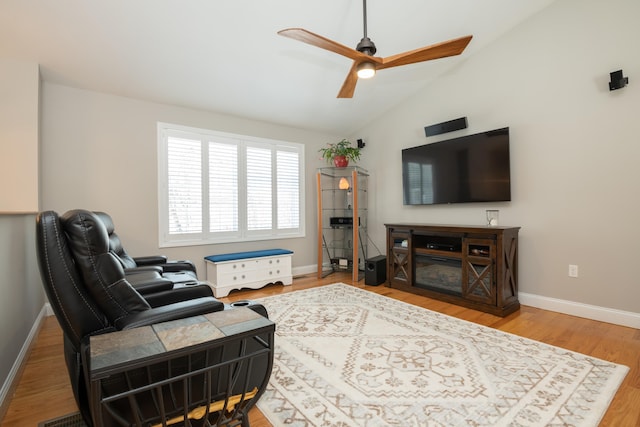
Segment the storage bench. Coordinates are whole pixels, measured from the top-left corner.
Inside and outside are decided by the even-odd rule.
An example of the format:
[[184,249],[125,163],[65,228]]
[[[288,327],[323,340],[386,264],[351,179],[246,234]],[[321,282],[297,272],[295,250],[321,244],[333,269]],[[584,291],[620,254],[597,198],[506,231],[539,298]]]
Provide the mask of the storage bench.
[[292,285],[292,266],[291,259],[293,252],[284,248],[212,255],[204,257],[207,269],[207,281],[212,288],[215,297],[226,297],[231,290],[246,288],[257,289],[271,283],[280,282],[284,285]]

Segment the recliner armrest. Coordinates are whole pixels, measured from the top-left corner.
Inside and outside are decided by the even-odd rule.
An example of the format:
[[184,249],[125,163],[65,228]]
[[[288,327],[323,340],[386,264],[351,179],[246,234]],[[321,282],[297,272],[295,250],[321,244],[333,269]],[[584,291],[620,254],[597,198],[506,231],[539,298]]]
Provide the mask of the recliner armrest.
[[153,272],[159,274],[157,275],[162,275],[163,271],[164,272],[163,268],[159,265],[146,265],[144,266],[140,266],[136,267],[126,268],[124,270],[126,275],[135,274]]
[[134,257],[133,258],[139,268],[156,267],[162,269],[162,272],[168,272],[191,271],[196,274],[196,268],[194,263],[189,260],[168,260],[166,256],[162,255],[152,256]]
[[169,290],[144,294],[143,295],[144,299],[149,303],[151,307],[155,307],[167,305],[183,301],[205,297],[214,297],[211,287],[204,283],[197,283],[193,285],[185,285],[179,284]]
[[[142,295],[151,294],[164,291],[171,291],[174,287],[174,283],[171,281],[160,277],[160,278],[145,280],[141,280],[137,281],[133,280],[129,280],[130,283],[135,290]],[[128,276],[127,279],[131,279]]]
[[179,261],[170,261],[166,263],[161,265],[164,271],[165,272],[169,272],[190,271],[196,274],[196,268],[194,263],[188,260],[183,260]]
[[200,315],[223,310],[224,304],[212,297],[203,297],[167,305],[156,307],[129,315],[116,320],[115,325],[118,330],[129,329],[182,318]]
[[151,256],[132,257],[138,266],[152,265],[161,264],[167,263],[167,257],[163,255],[149,255]]
[[135,290],[142,294],[147,294],[162,291],[169,290],[174,287],[174,283],[170,280],[163,277],[161,272],[158,272],[154,267],[144,267],[142,268],[125,269],[125,277]]

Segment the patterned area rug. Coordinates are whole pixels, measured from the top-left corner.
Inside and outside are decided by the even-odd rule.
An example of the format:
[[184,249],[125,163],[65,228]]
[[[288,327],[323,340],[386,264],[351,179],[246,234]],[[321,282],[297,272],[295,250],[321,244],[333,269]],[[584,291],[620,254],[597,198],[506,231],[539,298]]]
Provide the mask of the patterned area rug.
[[270,318],[276,322],[276,353],[270,385],[257,404],[274,426],[443,426],[597,426],[627,371],[626,367],[516,336],[437,313],[343,284],[336,284],[256,300],[267,307]]

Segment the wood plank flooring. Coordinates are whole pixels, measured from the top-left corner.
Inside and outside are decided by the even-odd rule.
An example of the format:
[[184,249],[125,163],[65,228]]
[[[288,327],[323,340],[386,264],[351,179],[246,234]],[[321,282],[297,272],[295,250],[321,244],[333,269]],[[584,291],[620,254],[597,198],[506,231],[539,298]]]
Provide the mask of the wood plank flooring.
[[[352,283],[350,274],[335,273],[317,281],[315,275],[295,279],[292,286],[271,285],[259,290],[236,291],[222,301],[229,302],[242,299],[254,299],[339,282],[348,284],[409,303],[507,332],[628,366],[630,370],[600,425],[604,427],[627,427],[640,426],[640,330],[580,318],[523,306],[520,311],[503,318],[392,289],[383,285],[374,287],[364,285],[364,281]],[[55,317],[48,317],[43,323],[29,356],[0,427],[35,426],[41,421],[54,418],[77,411],[63,358],[61,331]],[[257,408],[250,413],[251,427],[273,427]]]

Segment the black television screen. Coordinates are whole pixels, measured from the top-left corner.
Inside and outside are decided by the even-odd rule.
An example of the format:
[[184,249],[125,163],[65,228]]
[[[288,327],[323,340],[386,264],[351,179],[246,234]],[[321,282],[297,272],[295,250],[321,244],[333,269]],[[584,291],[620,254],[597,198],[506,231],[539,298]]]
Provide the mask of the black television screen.
[[494,130],[402,150],[403,194],[404,205],[422,205],[457,203],[511,201],[510,179],[509,127],[500,129]]

